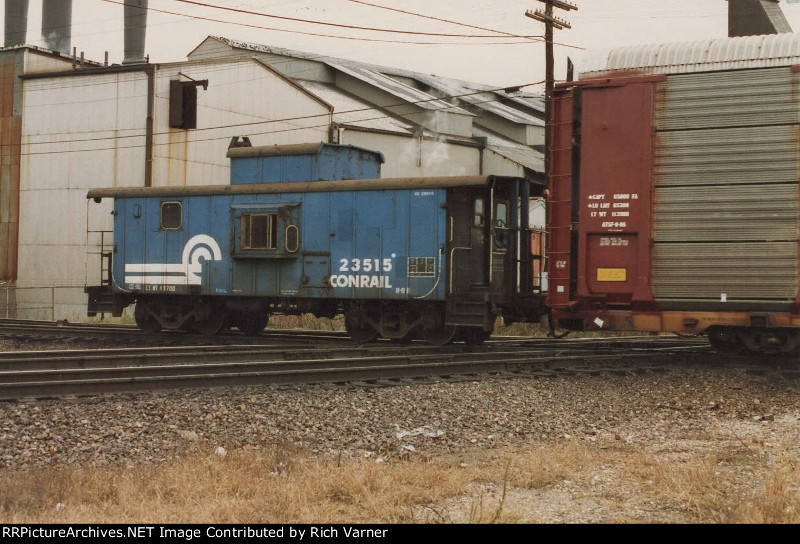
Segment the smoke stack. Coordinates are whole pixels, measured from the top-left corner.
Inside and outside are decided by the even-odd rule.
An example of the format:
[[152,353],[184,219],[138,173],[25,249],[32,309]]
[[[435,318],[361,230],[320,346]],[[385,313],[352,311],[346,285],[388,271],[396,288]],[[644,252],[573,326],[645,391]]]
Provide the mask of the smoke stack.
[[146,23],[147,15],[147,0],[125,0],[124,7],[124,59],[122,64],[132,64],[145,63],[147,60],[144,53],[145,47]]
[[5,2],[4,44],[5,47],[25,44],[26,40],[27,26],[28,0],[19,0],[11,1],[9,0]]
[[71,47],[72,0],[43,0],[42,25],[42,36],[46,48],[62,53],[69,54]]
[[732,37],[786,33],[791,33],[792,30],[779,5],[777,0],[728,0],[728,36]]

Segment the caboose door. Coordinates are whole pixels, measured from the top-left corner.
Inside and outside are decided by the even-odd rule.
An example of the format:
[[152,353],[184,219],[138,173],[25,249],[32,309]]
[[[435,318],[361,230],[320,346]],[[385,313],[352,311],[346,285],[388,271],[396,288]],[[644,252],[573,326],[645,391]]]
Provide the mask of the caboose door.
[[[512,178],[496,179],[491,186],[489,194],[489,205],[487,211],[487,247],[489,267],[489,281],[493,300],[497,302],[511,302],[516,293],[519,283],[520,262],[527,261],[519,252],[521,231],[521,216],[523,212],[520,198],[521,189],[519,180]],[[527,207],[524,211],[527,214]]]
[[459,188],[451,191],[448,198],[448,207],[449,215],[447,256],[449,265],[447,272],[447,293],[453,295],[466,295],[487,290],[489,283],[486,256],[485,231],[487,212],[487,202],[484,188]]

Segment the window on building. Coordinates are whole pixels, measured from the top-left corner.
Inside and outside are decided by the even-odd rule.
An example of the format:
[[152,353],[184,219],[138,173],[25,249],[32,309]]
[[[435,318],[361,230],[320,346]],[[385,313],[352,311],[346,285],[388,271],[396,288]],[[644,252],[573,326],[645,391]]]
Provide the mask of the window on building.
[[169,113],[169,125],[171,128],[190,129],[195,129],[197,125],[198,86],[202,86],[205,90],[208,86],[208,80],[196,81],[186,81],[170,80]]

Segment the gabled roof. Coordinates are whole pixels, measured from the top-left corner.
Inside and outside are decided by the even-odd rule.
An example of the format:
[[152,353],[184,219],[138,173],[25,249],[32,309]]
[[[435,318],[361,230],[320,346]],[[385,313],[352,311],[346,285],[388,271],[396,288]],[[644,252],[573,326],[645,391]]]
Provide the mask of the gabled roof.
[[368,67],[355,65],[351,62],[345,63],[326,62],[329,66],[358,79],[374,87],[382,90],[423,109],[467,115],[472,115],[465,110],[452,105],[429,94],[396,80]]
[[334,107],[333,121],[339,125],[358,127],[363,129],[397,133],[407,135],[415,135],[415,125],[390,114],[376,111],[373,105],[330,84],[305,80],[297,80],[297,84]]
[[540,172],[544,172],[544,156],[542,152],[532,148],[497,135],[478,127],[474,127],[475,136],[486,138],[486,148],[491,151],[533,171]]
[[[544,127],[543,119],[530,112],[544,113],[544,98],[530,93],[494,88],[487,85],[394,68],[260,44],[237,41],[217,36],[209,36],[203,43],[214,40],[235,49],[321,63],[333,69],[424,109],[445,111],[475,117],[472,113],[447,101],[442,97],[452,97],[476,112],[486,112],[518,125]],[[409,135],[419,135],[421,127],[386,111],[376,111],[374,105],[332,83],[290,75],[299,85],[334,107],[334,123],[363,129]],[[482,139],[486,149],[535,172],[544,172],[543,151],[514,141],[497,133],[484,129],[473,123],[471,137],[447,136],[450,142],[462,141],[475,146],[475,137]],[[422,135],[437,136],[432,132],[422,129]]]
[[[233,40],[219,36],[208,37],[236,49],[297,58],[322,63],[394,94],[400,98],[414,102],[421,107],[438,110],[445,108],[451,112],[468,114],[464,110],[444,101],[441,97],[452,97],[516,123],[543,126],[542,120],[521,110],[527,109],[544,114],[544,101],[542,96],[521,92],[507,92],[503,89],[495,88],[483,84],[395,68],[266,45]],[[431,89],[437,96],[401,82],[397,78],[414,80]],[[517,104],[520,108],[511,107],[505,103]]]

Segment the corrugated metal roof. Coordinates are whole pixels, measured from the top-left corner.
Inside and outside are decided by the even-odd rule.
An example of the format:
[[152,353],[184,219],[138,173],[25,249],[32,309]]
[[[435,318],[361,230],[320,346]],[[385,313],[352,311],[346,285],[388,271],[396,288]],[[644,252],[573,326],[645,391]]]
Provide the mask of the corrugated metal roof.
[[795,65],[800,63],[800,32],[768,35],[713,39],[697,41],[668,43],[622,47],[611,50],[605,60],[596,57],[581,69],[580,79],[587,79],[611,75],[617,72],[635,72],[647,74],[665,74]]
[[[503,93],[487,85],[427,74],[397,68],[378,65],[259,44],[237,41],[218,36],[210,36],[234,48],[311,60],[324,63],[336,69],[349,70],[353,76],[362,79],[370,73],[394,90],[398,84],[397,89],[404,93],[411,92],[421,94],[415,98],[410,98],[404,94],[397,96],[410,100],[430,100],[434,97],[406,85],[400,84],[389,76],[398,76],[416,80],[449,96],[456,96],[479,107],[515,122],[539,125],[540,121],[536,118],[499,102],[496,96],[500,95],[503,99],[517,103],[523,107],[544,113],[544,102],[543,97],[522,92],[514,93]],[[477,91],[483,91],[496,94],[489,100],[479,95],[465,96]],[[448,106],[459,113],[467,113],[454,106]],[[430,109],[441,109],[443,101]],[[374,84],[374,79],[370,78],[366,81]]]
[[487,142],[486,148],[495,153],[527,168],[536,172],[544,172],[544,157],[543,153],[535,149],[502,137],[482,129],[473,125],[473,136],[486,138]]
[[421,74],[414,74],[412,77],[424,84],[441,92],[447,96],[453,97],[515,123],[544,126],[544,121],[500,102],[500,93],[490,88],[460,81]]
[[354,126],[370,130],[393,132],[405,135],[414,134],[414,125],[387,114],[384,110],[379,110],[373,105],[341,90],[332,85],[304,80],[296,80],[298,84],[330,105],[334,107],[333,119],[336,124]]
[[371,69],[359,66],[353,66],[352,63],[345,64],[330,62],[326,63],[332,67],[393,95],[401,99],[424,109],[438,111],[446,111],[450,113],[472,116],[472,114],[447,102]]

